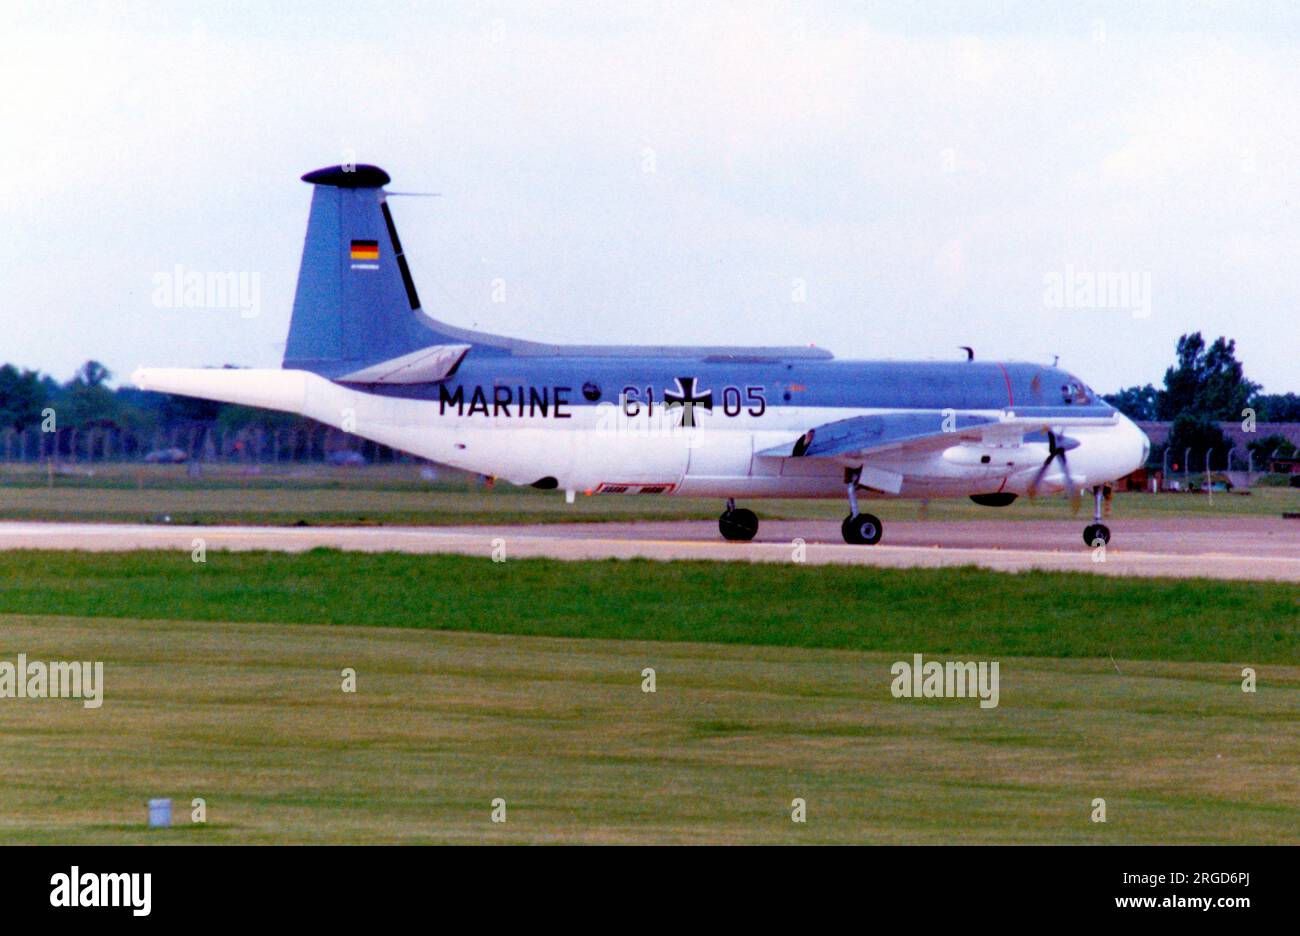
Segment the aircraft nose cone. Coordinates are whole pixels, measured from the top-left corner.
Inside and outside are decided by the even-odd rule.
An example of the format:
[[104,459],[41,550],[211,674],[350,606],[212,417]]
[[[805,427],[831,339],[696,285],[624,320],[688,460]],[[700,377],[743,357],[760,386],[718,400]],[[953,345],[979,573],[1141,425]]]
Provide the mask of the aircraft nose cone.
[[1150,441],[1146,433],[1127,417],[1122,417],[1127,432],[1131,458],[1130,472],[1142,467],[1146,464],[1150,451]]

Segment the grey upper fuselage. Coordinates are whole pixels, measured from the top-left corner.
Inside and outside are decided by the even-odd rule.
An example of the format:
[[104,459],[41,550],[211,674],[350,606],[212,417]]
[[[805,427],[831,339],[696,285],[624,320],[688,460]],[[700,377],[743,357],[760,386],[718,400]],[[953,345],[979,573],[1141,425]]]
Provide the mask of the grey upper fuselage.
[[[1112,412],[1075,378],[1060,369],[1030,363],[863,361],[836,361],[828,351],[810,347],[706,347],[553,345],[472,330],[438,321],[424,311],[383,190],[390,176],[374,165],[330,166],[303,176],[313,187],[311,210],[283,366],[346,383],[353,389],[382,396],[439,400],[461,393],[475,416],[485,415],[478,398],[488,398],[490,415],[519,415],[519,400],[542,394],[560,401],[560,409],[615,403],[622,397],[659,404],[675,396],[699,399],[705,409],[723,408],[725,416],[759,415],[784,407],[848,410],[1016,410],[1019,415],[1107,416]],[[446,350],[449,365],[466,346],[468,351],[445,379],[418,384],[384,380],[384,366],[434,348]],[[514,401],[513,412],[497,400]]]
[[722,407],[724,390],[736,387],[747,406],[749,388],[759,388],[767,407],[791,406],[846,409],[1013,410],[1026,415],[1108,415],[1114,411],[1065,370],[1031,363],[798,360],[762,359],[755,354],[731,357],[714,354],[676,357],[592,356],[524,356],[479,354],[473,345],[456,372],[441,384],[371,385],[369,391],[404,398],[435,399],[461,391],[469,398],[481,386],[490,400],[494,387],[509,388],[515,396],[534,388],[558,391],[569,407],[618,402],[621,395],[663,403],[665,392],[676,389],[679,380],[693,379],[697,397],[712,393],[714,406]]

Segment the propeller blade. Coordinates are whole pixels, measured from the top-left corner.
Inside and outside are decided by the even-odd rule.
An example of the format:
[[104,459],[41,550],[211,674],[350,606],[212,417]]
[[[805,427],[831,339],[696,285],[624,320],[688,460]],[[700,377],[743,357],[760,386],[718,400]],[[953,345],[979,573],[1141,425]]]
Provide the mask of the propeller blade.
[[1032,480],[1028,488],[1028,495],[1031,501],[1035,500],[1037,495],[1039,486],[1049,467],[1055,454],[1055,435],[1048,427],[1044,427],[1048,440],[1048,456]]
[[1067,460],[1064,449],[1056,455],[1060,462],[1073,513],[1077,515],[1081,506],[1081,495],[1070,474]]
[[1028,489],[1028,494],[1031,500],[1036,498],[1039,486],[1043,478],[1049,469],[1054,456],[1050,453],[1032,480]]
[[1061,473],[1065,475],[1065,493],[1070,495],[1070,510],[1078,515],[1080,506],[1083,502],[1083,494],[1074,483],[1074,478],[1070,476],[1070,462],[1065,460],[1065,451],[1056,457],[1061,460]]
[[1081,506],[1081,496],[1070,474],[1066,452],[1078,446],[1077,441],[1058,435],[1049,428],[1045,428],[1050,452],[1028,487],[1028,496],[1032,500],[1036,497],[1042,481],[1051,467],[1053,460],[1059,460],[1065,485],[1073,510],[1077,514]]

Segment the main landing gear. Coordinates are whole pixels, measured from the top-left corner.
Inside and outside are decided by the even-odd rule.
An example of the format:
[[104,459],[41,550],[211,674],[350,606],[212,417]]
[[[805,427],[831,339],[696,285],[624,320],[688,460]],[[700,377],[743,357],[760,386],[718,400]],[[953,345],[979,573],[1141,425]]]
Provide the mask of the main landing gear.
[[871,513],[859,513],[856,493],[856,489],[860,476],[860,469],[854,470],[846,469],[845,476],[850,513],[842,523],[842,536],[846,543],[858,545],[874,545],[880,541],[883,529],[880,519]]
[[1095,506],[1094,511],[1094,522],[1086,527],[1083,532],[1083,537],[1085,544],[1091,547],[1095,547],[1099,541],[1104,545],[1109,543],[1111,534],[1107,526],[1101,523],[1102,515],[1104,491],[1103,486],[1098,485],[1093,488]]
[[719,518],[719,528],[724,539],[731,541],[750,541],[755,537],[759,524],[759,520],[754,512],[743,508],[736,508],[734,498],[729,498],[726,503],[726,508]]

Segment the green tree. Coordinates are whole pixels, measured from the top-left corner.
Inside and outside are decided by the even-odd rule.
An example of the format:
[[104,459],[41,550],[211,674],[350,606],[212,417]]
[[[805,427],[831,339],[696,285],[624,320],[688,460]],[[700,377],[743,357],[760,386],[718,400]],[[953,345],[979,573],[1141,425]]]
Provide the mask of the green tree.
[[112,373],[101,363],[92,359],[85,362],[74,376],[75,381],[90,387],[98,387],[104,384],[112,377]]
[[1163,420],[1174,420],[1184,413],[1205,420],[1229,420],[1242,418],[1242,411],[1260,387],[1245,378],[1242,365],[1235,357],[1235,341],[1220,336],[1208,349],[1200,332],[1181,335],[1176,348],[1177,364],[1167,370],[1164,378],[1165,390],[1160,394],[1157,409],[1158,417]]
[[1187,450],[1191,449],[1190,464],[1192,471],[1204,470],[1207,451],[1212,453],[1212,467],[1223,468],[1232,445],[1218,426],[1217,421],[1206,416],[1185,412],[1178,415],[1173,421],[1167,443],[1170,465],[1178,465],[1180,471],[1185,468],[1184,460]]
[[1262,422],[1300,422],[1300,395],[1293,393],[1284,394],[1257,394],[1252,400],[1250,405],[1256,410],[1258,420]]
[[121,420],[121,408],[114,394],[106,385],[112,374],[99,362],[91,360],[82,365],[72,379],[63,385],[56,407],[60,427],[81,428],[97,425],[119,425]]
[[1156,421],[1160,394],[1151,384],[1140,387],[1136,386],[1124,388],[1114,394],[1104,395],[1103,399],[1122,413],[1135,421]]
[[1280,457],[1288,457],[1295,453],[1296,447],[1285,437],[1279,434],[1273,434],[1248,443],[1247,447],[1253,452],[1256,465],[1260,465],[1276,451]]
[[0,367],[0,426],[11,427],[20,431],[38,422],[48,399],[48,391],[37,372],[27,370],[19,371],[12,363]]

